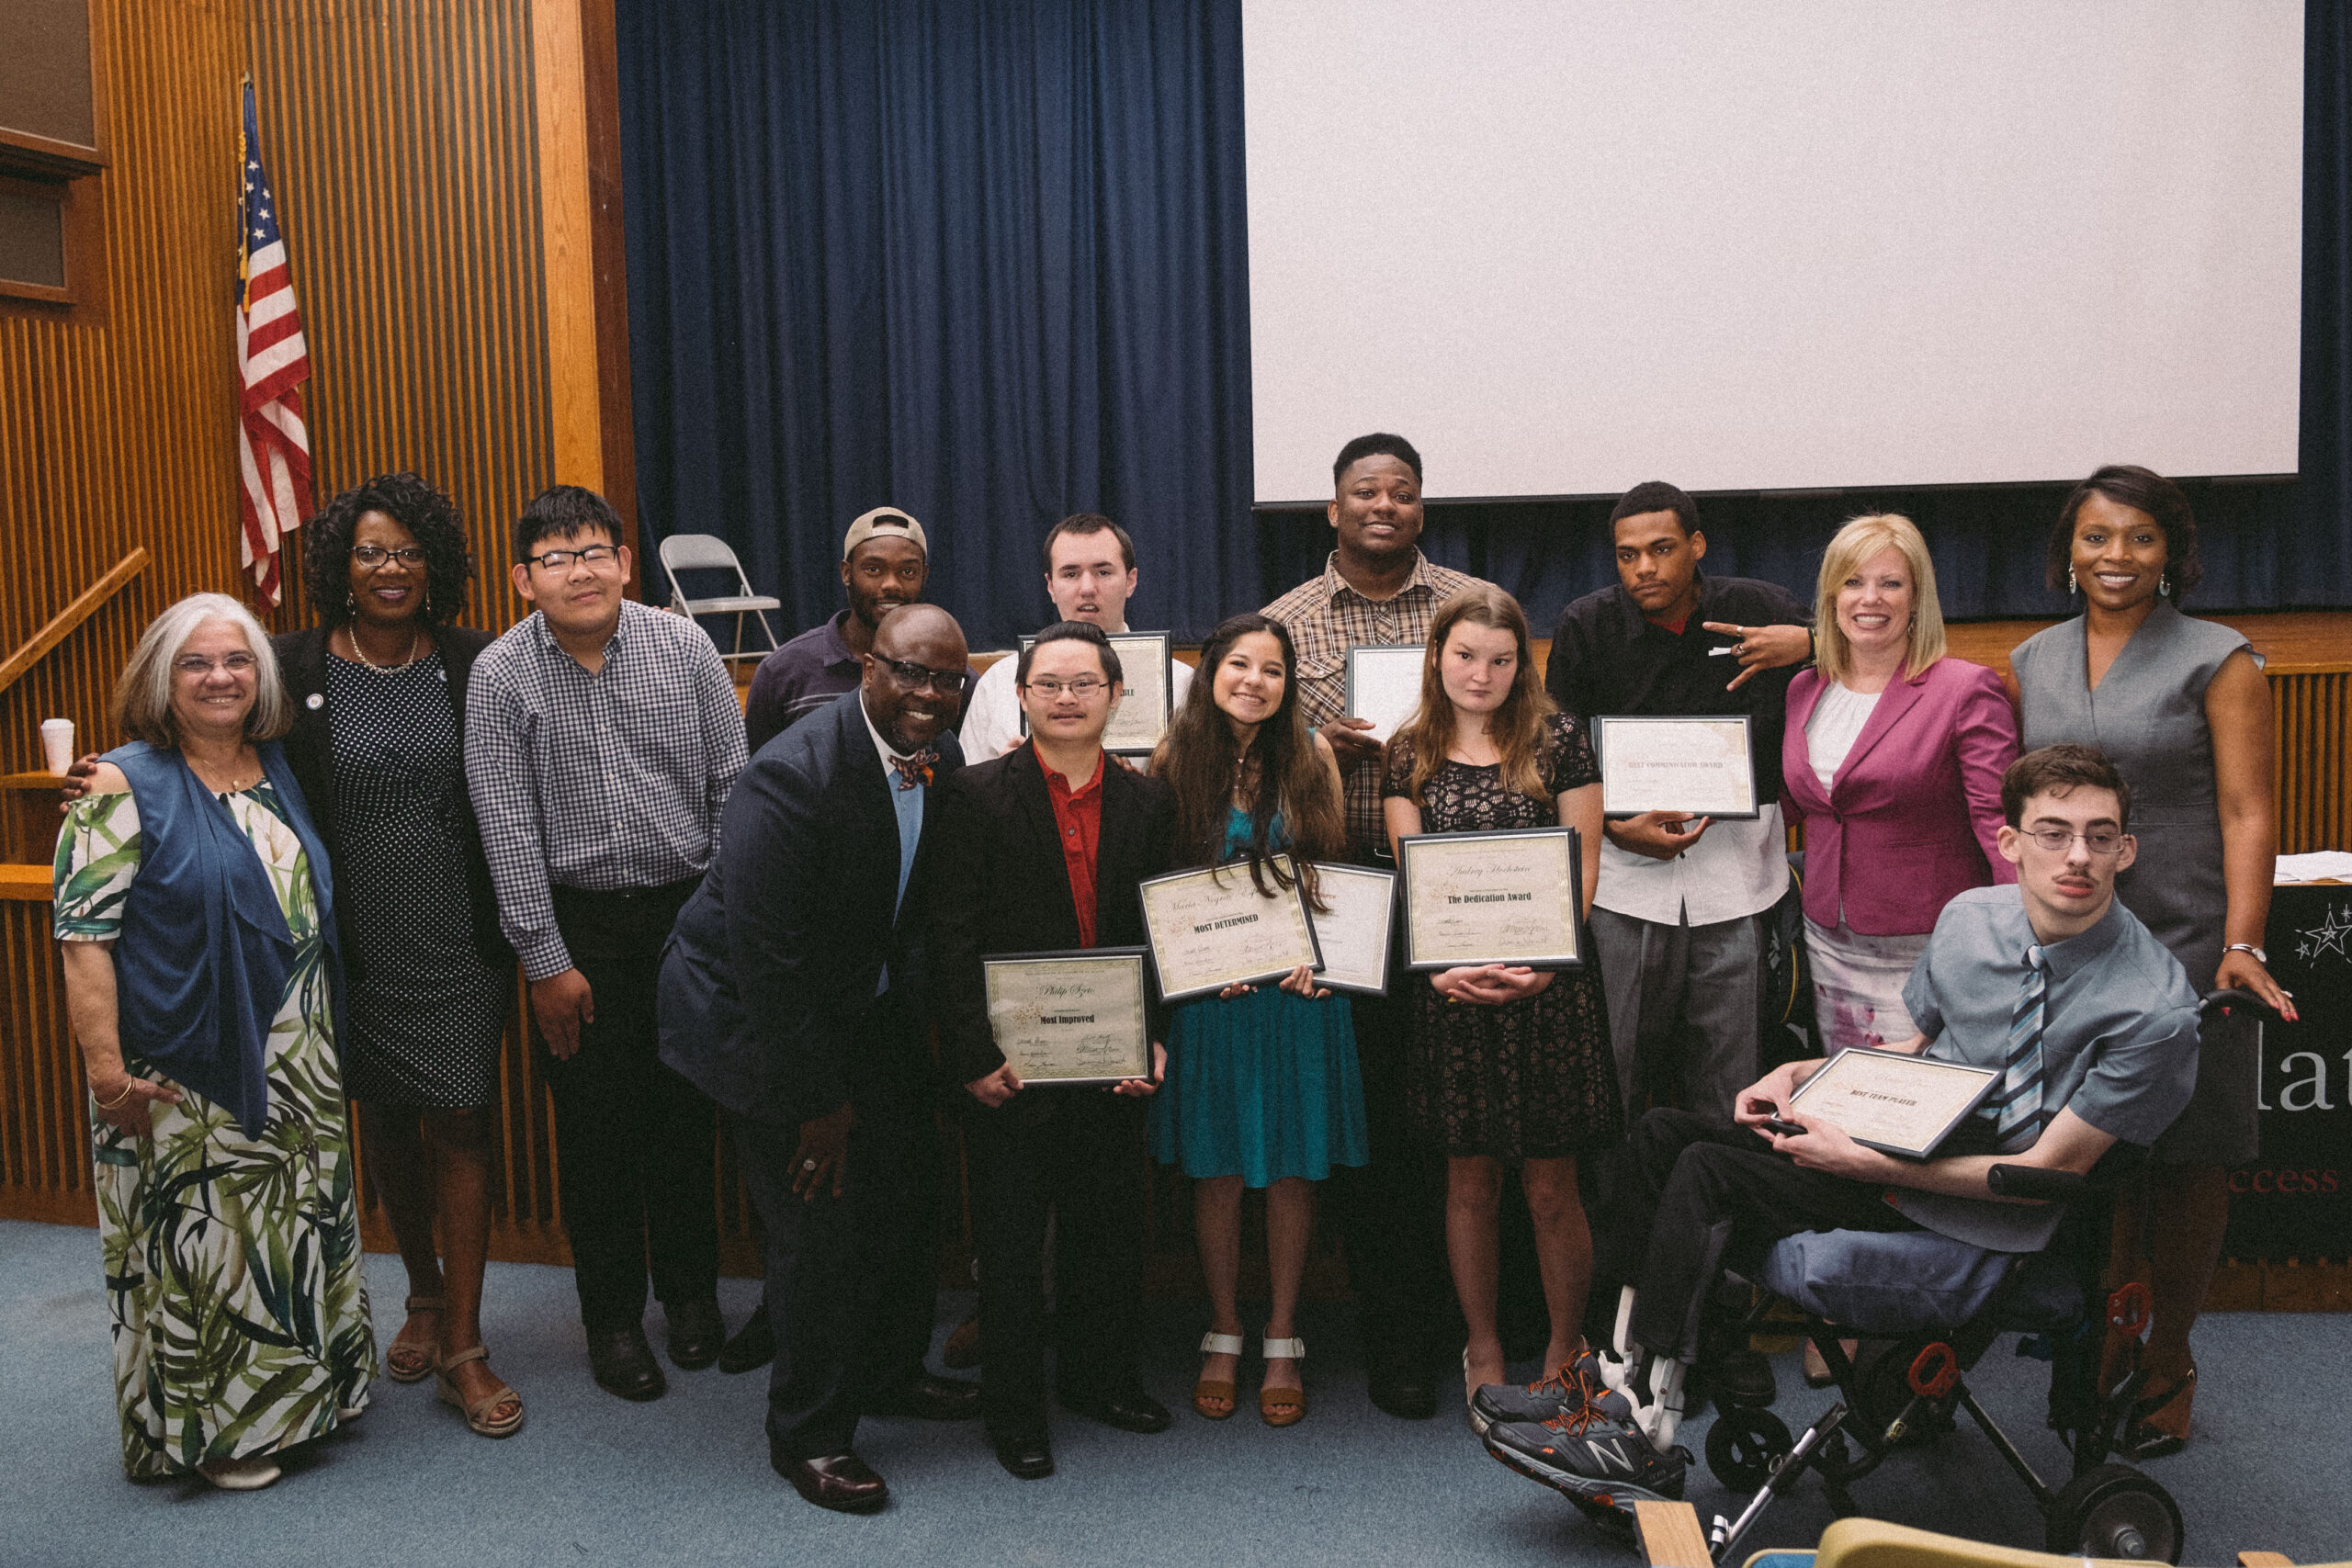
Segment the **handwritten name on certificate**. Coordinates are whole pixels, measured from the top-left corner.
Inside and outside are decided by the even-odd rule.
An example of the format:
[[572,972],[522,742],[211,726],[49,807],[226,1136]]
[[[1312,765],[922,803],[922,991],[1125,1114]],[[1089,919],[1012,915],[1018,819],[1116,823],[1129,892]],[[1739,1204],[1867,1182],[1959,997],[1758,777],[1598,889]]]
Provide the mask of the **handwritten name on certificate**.
[[1423,835],[1400,840],[1406,895],[1408,964],[1419,971],[1486,964],[1573,965],[1582,963],[1577,916],[1577,843],[1573,829],[1552,829],[1510,832]]
[[[1173,1002],[1219,991],[1228,986],[1279,978],[1302,964],[1320,968],[1320,960],[1306,905],[1295,884],[1281,887],[1270,868],[1267,878],[1271,893],[1260,893],[1246,863],[1177,873],[1145,880],[1139,886],[1150,950],[1163,1000]],[[1288,856],[1275,855],[1269,860],[1286,880],[1294,875]]]
[[995,1043],[1023,1084],[1100,1084],[1149,1076],[1142,951],[1133,948],[1053,955],[1013,955],[983,959],[989,1024]]
[[1601,715],[1596,721],[1596,737],[1602,776],[1604,814],[1616,817],[1652,811],[1677,811],[1724,818],[1753,818],[1758,812],[1749,724],[1746,716],[1681,718]]

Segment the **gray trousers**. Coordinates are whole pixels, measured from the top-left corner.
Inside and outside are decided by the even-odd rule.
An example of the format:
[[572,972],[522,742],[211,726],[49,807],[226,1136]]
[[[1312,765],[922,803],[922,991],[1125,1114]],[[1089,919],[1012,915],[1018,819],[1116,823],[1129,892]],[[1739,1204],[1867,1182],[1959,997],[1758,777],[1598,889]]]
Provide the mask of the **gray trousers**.
[[1658,1105],[1668,1104],[1668,1084],[1679,1078],[1679,1107],[1718,1121],[1730,1119],[1735,1095],[1757,1079],[1764,964],[1762,914],[1697,926],[1652,922],[1594,906],[1588,920],[1606,992],[1622,1101],[1629,1123],[1638,1116],[1645,1093],[1655,1093]]

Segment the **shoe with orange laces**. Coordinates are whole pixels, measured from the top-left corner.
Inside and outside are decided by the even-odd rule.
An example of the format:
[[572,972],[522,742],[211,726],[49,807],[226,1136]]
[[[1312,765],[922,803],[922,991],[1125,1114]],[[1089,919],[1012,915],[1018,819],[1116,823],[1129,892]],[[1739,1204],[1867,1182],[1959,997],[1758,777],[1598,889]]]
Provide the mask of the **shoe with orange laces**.
[[1625,1395],[1603,1383],[1597,1354],[1588,1348],[1533,1384],[1488,1384],[1476,1391],[1471,1402],[1471,1424],[1482,1437],[1494,1423],[1542,1424],[1566,1412],[1584,1410],[1611,1424],[1630,1421],[1633,1408]]
[[1491,1456],[1521,1474],[1568,1495],[1581,1506],[1630,1512],[1632,1503],[1643,1500],[1680,1501],[1691,1456],[1679,1446],[1661,1452],[1636,1424],[1604,1419],[1582,1407],[1541,1423],[1497,1422],[1483,1435],[1482,1444]]

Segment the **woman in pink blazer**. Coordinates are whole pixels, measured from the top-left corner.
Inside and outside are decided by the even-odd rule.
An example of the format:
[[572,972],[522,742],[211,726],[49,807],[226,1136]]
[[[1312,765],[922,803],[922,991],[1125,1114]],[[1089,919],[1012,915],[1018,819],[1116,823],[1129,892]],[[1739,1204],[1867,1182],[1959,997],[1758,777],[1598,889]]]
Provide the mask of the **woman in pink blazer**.
[[1816,1016],[1827,1051],[1902,1041],[1917,1032],[1900,995],[1946,901],[1966,888],[2015,881],[2015,870],[1996,850],[2002,774],[2019,751],[2014,712],[1994,671],[1947,656],[1931,559],[1918,529],[1907,518],[1890,513],[1858,517],[1843,526],[1826,549],[1817,589],[1817,665],[1796,675],[1788,693],[1782,807],[1804,830],[1804,902]]

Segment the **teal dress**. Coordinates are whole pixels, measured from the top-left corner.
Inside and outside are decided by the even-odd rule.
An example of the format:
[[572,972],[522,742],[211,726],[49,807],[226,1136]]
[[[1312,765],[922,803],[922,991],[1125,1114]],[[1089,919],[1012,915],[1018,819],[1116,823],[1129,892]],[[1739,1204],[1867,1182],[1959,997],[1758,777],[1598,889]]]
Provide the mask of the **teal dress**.
[[[1196,1179],[1240,1175],[1248,1187],[1262,1188],[1288,1177],[1320,1181],[1334,1166],[1363,1166],[1369,1159],[1363,1092],[1350,1003],[1342,995],[1311,1000],[1269,984],[1236,998],[1204,998],[1177,1007],[1169,1029],[1166,1082],[1152,1102],[1151,1128],[1155,1156]],[[1246,858],[1251,823],[1247,813],[1235,807],[1229,817],[1224,853],[1227,863]],[[1284,842],[1281,821],[1276,818],[1271,839]]]

